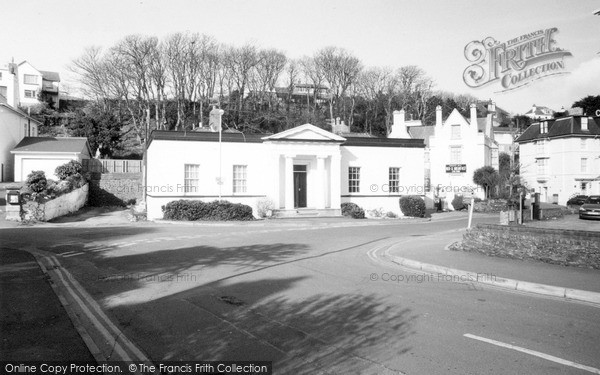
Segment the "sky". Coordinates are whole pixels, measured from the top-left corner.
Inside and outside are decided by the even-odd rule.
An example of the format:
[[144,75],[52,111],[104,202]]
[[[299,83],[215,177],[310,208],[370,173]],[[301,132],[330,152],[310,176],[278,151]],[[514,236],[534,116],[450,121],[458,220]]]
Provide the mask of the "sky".
[[[408,65],[418,65],[435,81],[435,89],[461,94],[470,94],[481,99],[492,99],[500,107],[514,114],[525,113],[533,104],[546,106],[556,110],[570,107],[573,102],[587,95],[600,95],[600,15],[593,14],[600,9],[599,0],[452,0],[150,0],[0,0],[3,29],[14,31],[0,33],[0,63],[28,61],[39,70],[58,71],[61,75],[61,85],[73,87],[73,78],[67,66],[90,46],[110,47],[129,34],[137,34],[163,37],[175,32],[196,32],[213,36],[220,42],[239,46],[251,42],[263,48],[276,48],[295,58],[313,54],[324,46],[342,47],[358,57],[366,67],[373,66],[397,68]],[[467,86],[462,74],[472,63],[465,58],[465,47],[471,42],[491,37],[502,43],[524,35],[552,28],[558,29],[552,35],[554,46],[569,52],[573,55],[562,58],[563,67],[555,72],[564,73],[538,79],[525,86],[508,91],[497,81],[475,88]]]

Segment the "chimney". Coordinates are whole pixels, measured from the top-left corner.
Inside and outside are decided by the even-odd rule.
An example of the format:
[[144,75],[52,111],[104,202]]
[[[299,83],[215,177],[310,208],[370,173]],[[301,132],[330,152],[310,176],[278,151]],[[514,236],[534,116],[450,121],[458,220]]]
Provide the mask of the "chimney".
[[393,119],[392,130],[388,137],[389,138],[411,138],[407,131],[407,128],[405,122],[405,110],[399,111],[393,111]]
[[475,103],[470,104],[470,124],[472,128],[475,135],[478,133],[477,113],[477,107]]
[[442,108],[439,104],[437,107],[436,105],[436,124],[435,122],[436,129],[441,129],[442,123]]

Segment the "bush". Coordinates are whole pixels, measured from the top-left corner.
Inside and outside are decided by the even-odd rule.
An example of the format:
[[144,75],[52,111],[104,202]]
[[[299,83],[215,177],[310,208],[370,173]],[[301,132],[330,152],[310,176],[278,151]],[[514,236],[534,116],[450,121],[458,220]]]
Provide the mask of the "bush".
[[455,210],[459,211],[465,208],[466,208],[466,205],[464,203],[463,196],[461,195],[455,195],[451,203]]
[[405,216],[414,217],[425,217],[426,208],[425,203],[421,197],[417,196],[402,196],[399,202],[401,211]]
[[47,185],[47,180],[44,171],[32,171],[28,176],[26,182],[26,187],[30,189],[33,193],[41,193],[46,189]]
[[258,217],[264,218],[268,216],[268,211],[272,211],[274,208],[274,204],[272,200],[268,198],[259,198],[256,203]]
[[81,175],[83,168],[81,162],[74,160],[72,160],[60,166],[55,169],[55,174],[58,176],[60,180],[65,180],[69,177],[75,175]]
[[173,201],[162,207],[163,213],[163,218],[167,220],[177,220],[192,221],[205,220],[209,221],[242,220],[253,220],[252,207],[242,204],[235,204],[224,200],[209,202],[186,200]]
[[356,219],[361,219],[365,218],[365,213],[363,209],[354,203],[349,202],[345,202],[341,204],[341,212],[343,216],[350,217]]

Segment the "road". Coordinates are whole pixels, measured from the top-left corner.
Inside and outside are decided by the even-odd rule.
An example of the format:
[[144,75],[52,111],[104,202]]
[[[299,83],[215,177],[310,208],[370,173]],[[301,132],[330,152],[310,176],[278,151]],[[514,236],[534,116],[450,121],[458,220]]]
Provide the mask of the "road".
[[[586,374],[600,368],[600,309],[588,305],[492,288],[475,283],[449,281],[438,275],[424,275],[400,268],[380,256],[393,243],[425,251],[432,246],[442,246],[460,237],[459,230],[465,227],[464,216],[437,221],[405,220],[384,221],[310,220],[195,226],[143,224],[103,227],[43,226],[0,230],[0,246],[42,251],[55,257],[124,335],[153,361],[180,360],[272,360],[275,373],[282,374],[526,374]],[[478,216],[474,222],[490,221],[490,217]]]

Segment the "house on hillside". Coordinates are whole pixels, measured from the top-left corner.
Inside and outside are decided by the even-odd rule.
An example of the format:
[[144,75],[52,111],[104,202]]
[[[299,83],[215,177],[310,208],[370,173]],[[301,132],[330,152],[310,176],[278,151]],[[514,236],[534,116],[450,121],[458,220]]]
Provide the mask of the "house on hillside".
[[72,160],[81,161],[92,158],[92,153],[89,146],[87,138],[83,137],[24,137],[11,152],[14,156],[14,171],[15,181],[25,181],[31,172],[40,170],[45,172],[46,177],[50,179],[58,179],[55,173],[55,168]]
[[276,216],[327,215],[340,215],[341,202],[353,202],[366,209],[382,209],[400,214],[399,198],[404,195],[420,195],[417,187],[423,184],[424,141],[416,139],[381,138],[361,134],[349,133],[347,127],[339,125],[328,131],[308,123],[276,134],[245,134],[238,132],[222,132],[222,143],[219,143],[219,133],[202,131],[184,132],[153,131],[150,137],[147,155],[147,211],[149,220],[163,218],[161,207],[172,200],[185,199],[211,201],[219,198],[251,206],[256,211],[257,199],[272,200]]
[[554,118],[555,111],[547,107],[543,106],[536,106],[534,103],[531,108],[526,112],[525,111],[524,116],[526,116],[534,120],[549,120]]
[[539,193],[542,201],[560,204],[564,205],[570,197],[577,194],[590,195],[600,195],[600,118],[588,116],[569,116],[558,119],[541,121],[531,124],[516,140],[519,146],[521,169],[521,175],[533,192]]
[[24,61],[19,64],[10,63],[0,68],[0,95],[6,97],[8,104],[15,108],[22,106],[29,106],[39,104],[41,100],[49,103],[58,109],[60,91],[59,87],[60,79],[59,73],[50,71],[41,71],[32,66],[29,62]]
[[38,135],[38,128],[41,123],[7,103],[6,98],[0,95],[0,182],[10,182],[14,181],[14,157],[11,151],[23,138]]

